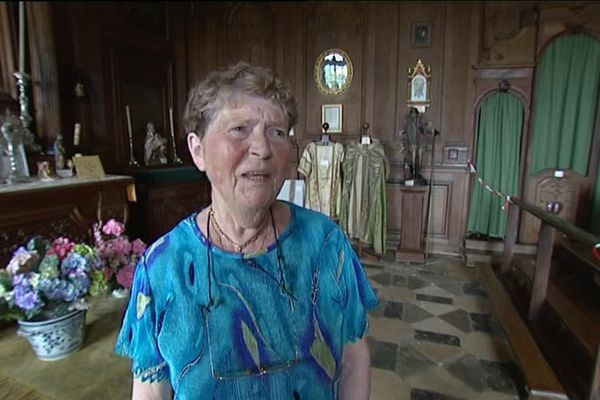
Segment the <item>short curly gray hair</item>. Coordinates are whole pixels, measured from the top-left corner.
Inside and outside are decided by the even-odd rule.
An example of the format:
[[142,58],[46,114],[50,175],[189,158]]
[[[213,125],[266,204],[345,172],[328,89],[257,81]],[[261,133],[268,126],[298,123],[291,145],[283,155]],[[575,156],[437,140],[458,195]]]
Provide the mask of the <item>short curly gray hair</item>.
[[297,120],[297,103],[289,88],[268,68],[250,65],[244,61],[224,69],[219,69],[209,73],[205,79],[190,90],[184,112],[183,119],[184,127],[187,133],[196,133],[199,138],[203,138],[207,128],[226,104],[228,99],[235,93],[242,93],[259,96],[270,99],[281,106],[287,116],[290,128],[294,126]]

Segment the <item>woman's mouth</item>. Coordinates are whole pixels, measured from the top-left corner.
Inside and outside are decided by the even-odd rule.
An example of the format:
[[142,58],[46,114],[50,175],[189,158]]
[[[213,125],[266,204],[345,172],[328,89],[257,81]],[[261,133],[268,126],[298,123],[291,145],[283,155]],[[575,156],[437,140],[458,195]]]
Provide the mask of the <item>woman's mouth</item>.
[[242,177],[249,179],[253,181],[263,181],[267,180],[270,176],[269,174],[261,172],[248,172],[242,174]]

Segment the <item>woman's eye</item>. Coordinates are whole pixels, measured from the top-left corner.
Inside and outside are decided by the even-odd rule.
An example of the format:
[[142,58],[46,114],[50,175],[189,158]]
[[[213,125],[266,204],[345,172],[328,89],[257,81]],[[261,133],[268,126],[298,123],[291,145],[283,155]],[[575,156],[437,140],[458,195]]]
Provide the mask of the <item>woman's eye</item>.
[[276,137],[284,138],[287,137],[287,134],[285,130],[278,128],[272,128],[272,135]]
[[243,126],[235,126],[237,127],[233,127],[230,131],[234,133],[244,133],[245,131],[245,127]]

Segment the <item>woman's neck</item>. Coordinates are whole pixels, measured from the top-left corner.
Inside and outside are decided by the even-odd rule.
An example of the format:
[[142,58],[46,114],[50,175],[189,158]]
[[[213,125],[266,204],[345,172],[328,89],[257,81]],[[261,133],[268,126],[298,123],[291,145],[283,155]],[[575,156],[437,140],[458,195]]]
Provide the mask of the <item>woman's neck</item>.
[[213,242],[219,243],[222,248],[239,252],[256,251],[258,247],[263,248],[268,236],[271,240],[273,235],[268,228],[272,225],[270,208],[263,210],[254,210],[243,212],[232,212],[225,207],[213,203],[209,208],[208,217],[216,235],[210,238]]

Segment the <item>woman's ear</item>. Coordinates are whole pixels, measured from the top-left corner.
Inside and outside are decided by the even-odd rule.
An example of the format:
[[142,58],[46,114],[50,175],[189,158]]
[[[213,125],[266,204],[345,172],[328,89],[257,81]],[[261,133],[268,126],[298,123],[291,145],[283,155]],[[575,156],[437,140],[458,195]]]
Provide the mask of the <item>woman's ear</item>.
[[192,132],[188,134],[187,138],[188,148],[192,157],[194,163],[200,171],[205,171],[204,152],[204,145],[203,140],[199,138],[197,134]]

